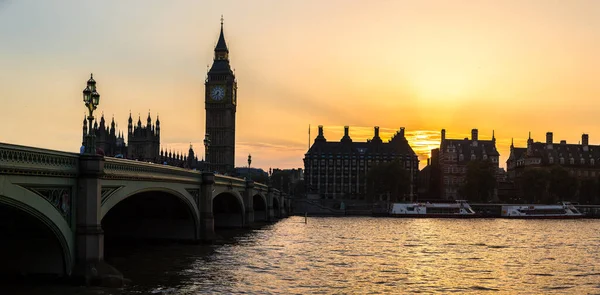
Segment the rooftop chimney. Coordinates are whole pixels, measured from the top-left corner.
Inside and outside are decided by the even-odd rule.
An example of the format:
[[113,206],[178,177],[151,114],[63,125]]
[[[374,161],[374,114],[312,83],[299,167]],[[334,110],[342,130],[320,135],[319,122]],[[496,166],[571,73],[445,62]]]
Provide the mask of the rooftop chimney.
[[567,141],[566,143],[566,140],[561,140],[560,143],[562,145],[566,145]]
[[443,129],[441,131],[441,140],[444,141],[445,139],[446,131],[447,130]]
[[552,144],[553,142],[553,133],[551,132],[547,132],[546,135],[546,143],[548,144]]
[[320,125],[318,127],[318,136],[323,136],[323,127],[324,126]]
[[344,126],[344,135],[345,137],[349,136],[349,126]]
[[374,138],[378,138],[379,136],[379,126],[375,126],[374,129]]
[[589,141],[589,137],[588,134],[582,134],[582,145],[584,146],[588,146]]
[[402,127],[400,129],[400,136],[403,137],[405,136],[405,129],[406,128]]
[[478,130],[476,129],[472,129],[472,138],[470,138],[474,141],[477,141],[478,139]]

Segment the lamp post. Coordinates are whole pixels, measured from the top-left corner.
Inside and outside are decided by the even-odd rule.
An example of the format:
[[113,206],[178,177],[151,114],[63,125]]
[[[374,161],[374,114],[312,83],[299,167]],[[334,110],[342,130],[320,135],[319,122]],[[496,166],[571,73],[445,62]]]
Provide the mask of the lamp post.
[[209,147],[211,142],[209,138],[209,134],[207,132],[205,135],[204,141],[205,151],[205,155],[204,166],[206,171],[210,171],[210,169],[208,169],[208,164],[207,166],[208,160],[208,147]]
[[249,154],[248,157],[248,165],[247,178],[250,179],[250,174],[251,160],[252,162],[251,158],[251,154]]
[[93,112],[97,107],[99,103],[100,96],[96,89],[96,82],[93,78],[93,74],[91,74],[86,87],[83,91],[83,100],[89,112],[88,120],[89,122],[89,130],[86,139],[85,149],[84,153],[89,154],[96,155],[96,147],[95,136],[93,128],[93,122],[94,118],[93,116]]

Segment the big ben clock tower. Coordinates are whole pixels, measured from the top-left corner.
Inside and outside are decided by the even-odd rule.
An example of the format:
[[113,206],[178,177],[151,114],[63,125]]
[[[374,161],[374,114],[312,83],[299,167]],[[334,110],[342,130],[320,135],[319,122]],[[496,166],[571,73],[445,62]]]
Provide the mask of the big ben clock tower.
[[214,61],[208,73],[205,86],[206,133],[210,140],[210,144],[206,153],[206,161],[210,170],[222,173],[230,173],[234,171],[235,151],[235,130],[237,83],[229,62],[228,51],[223,32],[223,18],[221,18],[221,29],[218,41],[214,50]]

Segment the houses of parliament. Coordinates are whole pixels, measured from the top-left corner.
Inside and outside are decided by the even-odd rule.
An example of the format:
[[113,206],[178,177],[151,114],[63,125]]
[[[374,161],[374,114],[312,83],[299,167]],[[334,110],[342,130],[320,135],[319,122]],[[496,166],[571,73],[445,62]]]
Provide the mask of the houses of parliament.
[[[207,158],[199,160],[191,145],[187,153],[167,151],[161,148],[160,143],[161,132],[158,114],[155,122],[149,113],[144,125],[140,115],[135,125],[130,112],[127,129],[127,140],[123,133],[117,130],[115,121],[113,117],[109,126],[102,114],[99,122],[94,122],[93,130],[96,140],[98,152],[110,157],[116,157],[201,170],[208,170],[223,174],[234,173],[235,145],[235,129],[237,97],[237,81],[229,63],[229,51],[225,41],[223,30],[223,21],[221,17],[221,28],[218,40],[214,50],[214,57],[212,66],[208,72],[205,82],[205,91],[206,129],[205,140],[210,140],[205,153]],[[88,124],[84,117],[83,124],[83,143],[88,131]],[[87,84],[96,83],[91,77]]]

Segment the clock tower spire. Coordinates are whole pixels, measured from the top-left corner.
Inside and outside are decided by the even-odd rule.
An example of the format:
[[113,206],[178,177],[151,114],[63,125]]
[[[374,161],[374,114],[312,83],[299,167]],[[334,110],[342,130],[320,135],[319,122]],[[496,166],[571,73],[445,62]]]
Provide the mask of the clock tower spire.
[[231,69],[229,58],[229,51],[225,41],[223,25],[223,17],[221,17],[221,28],[219,37],[216,45],[214,49],[214,59],[207,76],[205,83],[206,134],[210,137],[211,143],[208,148],[206,161],[210,171],[215,171],[219,173],[231,173],[234,171],[235,151],[235,122],[237,98],[237,82],[234,73]]

